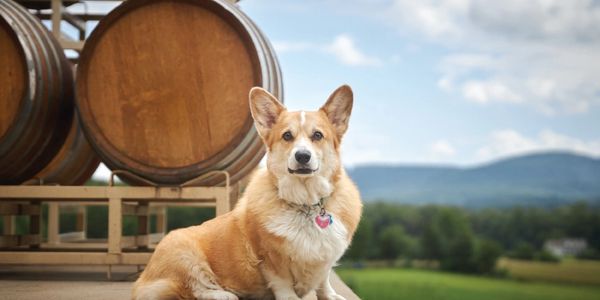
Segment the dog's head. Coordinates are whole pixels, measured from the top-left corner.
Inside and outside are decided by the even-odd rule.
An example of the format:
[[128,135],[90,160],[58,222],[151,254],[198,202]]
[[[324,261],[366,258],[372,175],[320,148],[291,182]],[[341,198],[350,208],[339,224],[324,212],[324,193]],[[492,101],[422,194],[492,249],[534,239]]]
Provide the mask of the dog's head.
[[268,150],[267,165],[269,171],[279,178],[285,176],[308,177],[318,175],[327,178],[331,177],[340,166],[339,149],[341,140],[348,127],[348,123],[352,108],[353,96],[351,87],[344,85],[334,91],[324,105],[318,111],[300,111],[290,112],[272,95],[264,89],[257,87],[250,90],[250,106],[255,125]]

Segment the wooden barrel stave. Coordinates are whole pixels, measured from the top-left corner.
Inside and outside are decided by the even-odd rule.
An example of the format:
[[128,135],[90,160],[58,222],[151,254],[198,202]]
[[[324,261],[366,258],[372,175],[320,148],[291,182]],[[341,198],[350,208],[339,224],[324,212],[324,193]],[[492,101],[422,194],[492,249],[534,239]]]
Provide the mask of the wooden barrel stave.
[[[29,158],[25,160],[14,160],[12,164],[8,164],[5,171],[13,170],[11,175],[22,170],[30,170],[22,176],[14,183],[22,181],[37,169],[39,169],[52,158],[52,153],[56,152],[64,139],[67,127],[72,111],[68,106],[60,107],[58,103],[65,97],[61,82],[68,82],[68,86],[72,86],[72,79],[68,77],[62,77],[63,73],[61,68],[65,68],[66,64],[61,64],[60,57],[64,57],[61,49],[56,42],[52,44],[52,37],[38,20],[12,2],[7,2],[7,11],[12,12],[12,18],[21,25],[21,32],[27,32],[30,40],[30,45],[36,51],[32,61],[37,62],[38,76],[33,97],[38,96],[36,104],[31,106],[29,119],[21,120],[22,124],[28,125],[18,139],[18,143],[13,148],[20,157]],[[49,129],[58,128],[49,134],[44,129]],[[30,141],[37,141],[37,143],[30,143]],[[24,135],[27,139],[20,138]],[[68,91],[73,87],[67,87]],[[71,74],[67,71],[66,76]]]
[[79,124],[79,118],[75,115],[71,128],[65,142],[60,150],[56,155],[33,179],[27,182],[33,184],[37,184],[41,183],[46,184],[75,185],[82,185],[90,179],[100,163],[99,159],[87,141]]
[[[49,45],[41,34],[35,23],[31,23],[28,14],[20,13],[14,8],[13,13],[14,18],[18,20],[18,24],[20,24],[22,32],[32,33],[27,36],[31,39],[30,47],[35,47],[36,57],[42,57],[38,60],[34,60],[37,69],[41,70],[36,81],[37,82],[34,94],[41,95],[41,99],[45,99],[49,97],[54,97],[56,89],[56,80],[53,75],[51,70],[55,68],[54,62],[46,50]],[[20,122],[23,124],[30,124],[25,128],[24,135],[29,136],[35,140],[43,139],[41,148],[48,144],[48,139],[37,129],[46,126],[48,122],[53,116],[44,114],[48,109],[52,109],[51,102],[39,101],[37,105],[30,106],[31,113],[26,122]],[[15,164],[15,168],[30,168],[31,166],[26,164],[36,164],[40,162],[35,159],[29,161],[25,164],[21,163]],[[26,157],[34,156],[38,153],[36,148],[30,147],[24,149]],[[19,147],[14,148],[19,150]]]
[[73,113],[73,84],[72,73],[61,48],[39,20],[11,0],[7,0],[0,3],[0,16],[3,30],[11,30],[13,37],[11,42],[17,42],[26,66],[26,92],[21,96],[8,95],[0,101],[19,101],[19,108],[10,124],[0,139],[0,184],[15,184],[20,183],[34,175],[48,163],[60,148],[66,137]]

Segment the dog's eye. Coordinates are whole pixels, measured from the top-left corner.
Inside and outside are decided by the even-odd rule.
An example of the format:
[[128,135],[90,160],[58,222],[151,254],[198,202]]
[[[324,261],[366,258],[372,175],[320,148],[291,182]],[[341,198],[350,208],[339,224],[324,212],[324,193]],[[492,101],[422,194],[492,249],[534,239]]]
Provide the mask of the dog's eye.
[[312,136],[312,140],[317,141],[322,139],[323,138],[323,134],[319,131],[315,131]]
[[291,132],[290,131],[286,131],[282,136],[282,138],[286,141],[291,141],[293,138],[293,136]]

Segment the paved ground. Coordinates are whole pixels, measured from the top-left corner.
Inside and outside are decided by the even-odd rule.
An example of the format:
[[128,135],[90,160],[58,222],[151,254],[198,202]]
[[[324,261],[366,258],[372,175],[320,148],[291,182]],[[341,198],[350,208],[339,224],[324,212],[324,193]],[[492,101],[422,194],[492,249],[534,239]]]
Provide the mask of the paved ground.
[[[61,267],[39,266],[0,266],[0,300],[71,300],[130,299],[132,282],[137,278],[137,269],[133,267],[112,267],[112,281],[108,281],[106,276],[108,267]],[[349,300],[358,299],[346,285],[335,276],[333,283],[334,289]],[[317,297],[311,296],[304,299],[314,299]]]

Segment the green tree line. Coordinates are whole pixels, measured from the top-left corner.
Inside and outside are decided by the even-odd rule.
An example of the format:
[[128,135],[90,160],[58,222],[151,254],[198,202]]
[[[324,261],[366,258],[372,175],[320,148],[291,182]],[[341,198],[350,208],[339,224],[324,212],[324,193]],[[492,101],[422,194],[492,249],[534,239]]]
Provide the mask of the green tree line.
[[554,256],[543,250],[545,240],[568,237],[586,239],[590,249],[583,254],[587,258],[597,258],[600,247],[600,208],[583,202],[554,208],[528,207],[494,208],[479,210],[470,210],[458,207],[435,205],[407,205],[378,202],[366,204],[362,219],[351,246],[344,258],[351,261],[372,260],[393,260],[398,258],[432,260],[438,262],[441,269],[452,271],[487,273],[493,271],[497,258],[502,255],[525,259],[555,260]]

